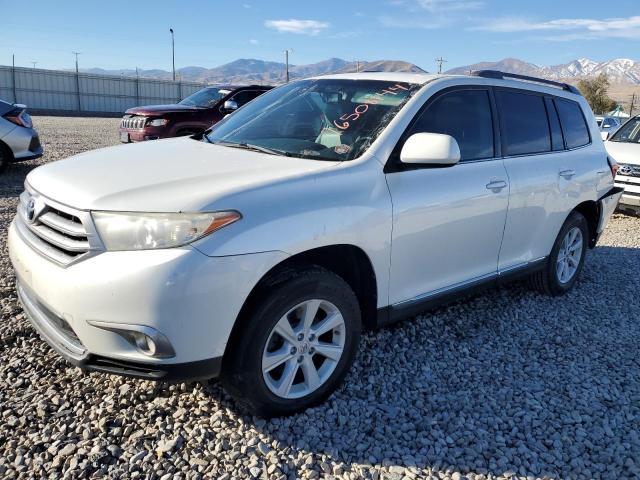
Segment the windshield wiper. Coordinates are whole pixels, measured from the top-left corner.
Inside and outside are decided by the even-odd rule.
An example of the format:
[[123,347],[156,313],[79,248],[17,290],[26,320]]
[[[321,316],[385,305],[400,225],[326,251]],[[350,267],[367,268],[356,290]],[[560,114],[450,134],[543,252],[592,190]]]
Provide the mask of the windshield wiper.
[[289,152],[285,151],[261,146],[242,142],[240,143],[221,141],[212,142],[209,140],[212,143],[231,147],[240,148],[257,151],[273,155],[292,156]]

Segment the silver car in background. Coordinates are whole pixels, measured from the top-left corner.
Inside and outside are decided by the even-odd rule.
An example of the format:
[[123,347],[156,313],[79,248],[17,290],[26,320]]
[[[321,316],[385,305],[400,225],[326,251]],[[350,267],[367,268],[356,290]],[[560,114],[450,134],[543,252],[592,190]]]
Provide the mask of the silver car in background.
[[10,162],[27,160],[37,158],[43,155],[43,149],[40,143],[38,133],[33,127],[31,118],[27,112],[25,105],[10,103],[0,100],[0,174],[5,170]]

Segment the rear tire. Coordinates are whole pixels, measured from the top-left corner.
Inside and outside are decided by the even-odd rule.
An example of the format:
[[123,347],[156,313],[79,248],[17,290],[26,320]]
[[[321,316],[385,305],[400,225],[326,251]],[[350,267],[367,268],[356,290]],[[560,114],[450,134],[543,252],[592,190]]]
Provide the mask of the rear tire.
[[276,284],[266,287],[243,323],[239,339],[230,344],[231,351],[225,357],[221,379],[223,387],[234,397],[241,408],[252,414],[264,417],[284,416],[299,412],[325,401],[342,382],[356,357],[361,327],[361,315],[357,298],[348,284],[340,277],[320,267],[310,267],[280,278]]
[[0,174],[2,174],[7,168],[9,163],[12,158],[12,155],[10,151],[7,146],[0,142]]
[[552,296],[558,296],[563,295],[573,288],[580,274],[584,264],[589,236],[587,220],[580,212],[573,211],[562,226],[547,261],[546,267],[533,275],[530,280],[532,287],[542,293]]

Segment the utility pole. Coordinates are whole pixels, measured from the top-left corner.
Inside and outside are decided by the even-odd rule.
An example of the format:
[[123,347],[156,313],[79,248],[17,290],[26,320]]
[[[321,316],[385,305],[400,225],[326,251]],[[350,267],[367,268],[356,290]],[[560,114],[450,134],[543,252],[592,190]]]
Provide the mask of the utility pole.
[[289,53],[294,51],[291,49],[286,49],[284,50],[285,56],[285,82],[289,84]]
[[175,66],[175,49],[174,36],[174,32],[173,28],[170,28],[171,37],[172,41],[172,60],[173,78],[174,83],[176,79]]
[[635,105],[635,91],[632,95],[630,107],[629,114],[631,116],[633,116],[633,112]]
[[33,64],[33,67],[35,70],[37,62],[35,61],[30,62]]
[[136,80],[135,84],[136,88],[136,105],[139,105],[140,101],[139,88],[139,71],[137,65],[136,67]]
[[14,103],[18,103],[17,96],[16,80],[15,63],[15,54],[12,54],[12,83],[13,91]]
[[438,65],[438,74],[440,74],[442,73],[442,69],[443,63],[446,63],[447,61],[441,57],[437,58],[435,60]]
[[78,52],[74,51],[75,52],[71,52],[75,55],[75,61],[76,79],[77,101],[77,105],[78,111],[81,111],[81,104],[80,87],[79,76],[78,55],[82,52]]
[[80,73],[79,72],[78,61],[78,55],[82,52],[74,52],[76,51],[72,52],[75,56],[75,66],[76,74]]
[[359,72],[360,71],[360,67],[359,60],[356,60],[356,72]]

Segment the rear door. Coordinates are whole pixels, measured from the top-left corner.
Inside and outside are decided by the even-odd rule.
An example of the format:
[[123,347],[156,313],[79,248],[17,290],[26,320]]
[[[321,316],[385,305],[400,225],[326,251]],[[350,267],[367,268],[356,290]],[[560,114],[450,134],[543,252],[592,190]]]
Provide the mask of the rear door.
[[500,122],[503,156],[511,187],[509,206],[499,262],[498,270],[506,270],[522,266],[545,257],[549,254],[556,237],[569,212],[576,206],[587,193],[593,195],[593,187],[595,159],[589,149],[583,148],[592,142],[579,103],[561,98],[553,98],[545,94],[523,90],[496,88],[495,92]]
[[[393,224],[390,281],[390,303],[395,304],[421,300],[440,292],[496,276],[498,255],[504,227],[508,203],[509,187],[493,126],[496,122],[490,88],[463,87],[441,92],[430,98],[396,147],[387,167],[387,181],[393,204]],[[421,132],[443,133],[453,136],[459,144],[462,160],[456,166],[433,168],[398,163],[399,153],[408,136]]]

